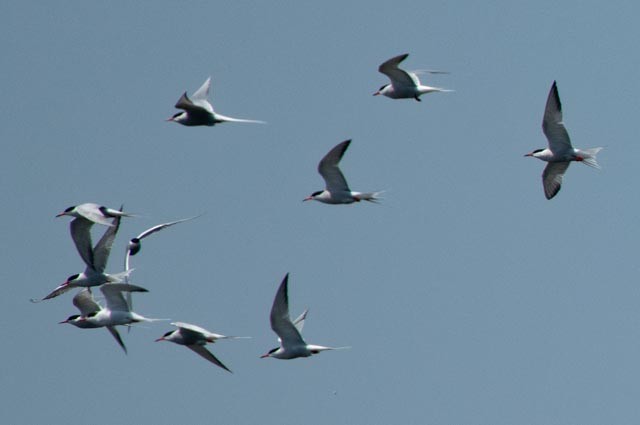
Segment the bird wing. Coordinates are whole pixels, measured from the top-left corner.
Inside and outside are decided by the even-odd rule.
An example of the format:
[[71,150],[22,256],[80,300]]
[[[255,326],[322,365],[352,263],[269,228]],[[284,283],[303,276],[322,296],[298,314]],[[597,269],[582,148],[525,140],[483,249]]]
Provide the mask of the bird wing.
[[208,99],[211,82],[211,77],[208,77],[206,81],[202,84],[202,86],[193,93],[192,98],[193,101],[201,100],[205,100]]
[[229,369],[219,360],[208,350],[204,346],[195,344],[196,345],[187,345],[186,347],[190,349],[202,357],[216,365],[230,372],[232,371]]
[[73,298],[72,302],[79,310],[82,316],[86,316],[91,313],[100,311],[101,309],[100,305],[97,304],[92,295],[90,291],[86,287],[77,293]]
[[545,109],[542,125],[543,132],[548,140],[549,148],[555,153],[561,152],[572,148],[571,142],[567,131],[563,123],[562,108],[555,80],[549,93]]
[[119,216],[113,219],[112,224],[105,232],[94,248],[93,251],[93,268],[100,273],[104,272],[112,246],[119,228],[121,217]]
[[79,254],[87,267],[94,268],[94,260],[91,236],[91,229],[94,223],[94,222],[82,217],[77,217],[72,220],[70,224],[70,233]]
[[325,181],[326,188],[329,192],[340,191],[350,191],[347,182],[338,165],[341,159],[352,140],[347,140],[340,143],[333,148],[323,157],[318,166],[318,171]]
[[295,326],[299,333],[301,333],[303,329],[305,320],[308,312],[307,308],[304,312],[293,321],[294,326]]
[[107,326],[107,329],[116,340],[120,346],[121,346],[125,353],[126,354],[127,354],[127,350],[125,345],[117,329],[113,326]]
[[282,282],[275,296],[270,316],[271,329],[277,334],[283,347],[292,346],[306,345],[299,331],[291,321],[289,314],[288,299],[288,272]]
[[420,83],[416,75],[399,68],[399,64],[408,57],[408,54],[401,54],[386,61],[379,66],[378,71],[388,76],[391,81],[392,85],[411,86],[418,86]]
[[112,311],[124,311],[126,312],[130,311],[129,306],[122,294],[122,292],[149,292],[144,288],[130,284],[123,284],[110,283],[101,285],[100,289],[104,295],[106,302],[107,308]]
[[558,193],[561,187],[563,176],[570,164],[570,162],[549,162],[545,168],[542,175],[543,185],[546,198],[551,199]]
[[210,333],[210,332],[205,329],[195,325],[187,323],[181,322],[171,322],[172,325],[182,329],[188,331],[195,333],[200,334],[201,338]]
[[95,223],[96,223],[108,226],[112,225],[110,221],[102,214],[100,205],[92,203],[87,203],[76,206],[76,210],[78,214]]
[[144,231],[137,236],[137,239],[141,240],[152,234],[171,226],[183,222],[188,221],[200,217],[202,214],[195,216],[174,221],[165,223],[159,224],[148,229]]

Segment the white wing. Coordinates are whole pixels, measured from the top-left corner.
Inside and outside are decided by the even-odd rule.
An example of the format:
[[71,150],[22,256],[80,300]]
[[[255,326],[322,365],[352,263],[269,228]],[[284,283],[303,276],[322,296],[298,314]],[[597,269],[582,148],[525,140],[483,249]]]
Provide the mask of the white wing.
[[94,203],[87,203],[76,206],[76,210],[78,214],[95,223],[102,224],[102,225],[111,226],[110,221],[102,214],[101,210],[102,206]]
[[416,75],[399,68],[399,64],[408,57],[408,54],[402,54],[388,60],[379,66],[378,71],[388,76],[391,81],[392,85],[409,86],[417,87],[420,83],[420,82]]
[[194,105],[204,109],[210,113],[214,112],[213,108],[208,99],[211,82],[211,77],[209,77],[198,90],[195,91],[191,97],[191,101]]
[[295,326],[300,334],[303,330],[304,325],[305,321],[308,311],[308,309],[307,308],[304,312],[293,321],[294,326]]
[[318,171],[325,181],[326,188],[329,192],[350,191],[347,182],[338,165],[341,159],[352,140],[346,140],[337,145],[333,148],[323,157],[318,166]]
[[568,133],[563,123],[561,104],[555,80],[549,93],[545,109],[542,126],[543,132],[548,140],[549,148],[556,154],[573,148],[572,147]]
[[570,162],[549,162],[545,168],[542,175],[543,185],[546,198],[551,199],[558,193],[561,187],[563,176],[570,164]]

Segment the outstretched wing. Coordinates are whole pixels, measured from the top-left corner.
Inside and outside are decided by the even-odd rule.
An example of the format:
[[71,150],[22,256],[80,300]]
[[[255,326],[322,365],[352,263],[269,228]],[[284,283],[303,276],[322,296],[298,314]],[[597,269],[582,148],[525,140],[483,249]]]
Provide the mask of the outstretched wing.
[[347,140],[340,143],[333,148],[323,157],[318,166],[318,171],[325,181],[326,188],[329,192],[350,191],[347,182],[338,165],[342,157],[351,143],[351,140]]

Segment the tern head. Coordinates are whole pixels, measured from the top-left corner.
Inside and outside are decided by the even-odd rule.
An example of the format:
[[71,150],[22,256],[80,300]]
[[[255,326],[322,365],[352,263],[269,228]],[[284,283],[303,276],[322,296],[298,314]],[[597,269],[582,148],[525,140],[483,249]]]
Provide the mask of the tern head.
[[537,153],[541,152],[545,149],[537,149],[533,151],[524,155],[526,157],[535,157]]
[[187,113],[183,111],[175,113],[172,117],[171,117],[165,120],[171,122],[175,122],[180,123],[186,119],[187,115]]
[[81,316],[76,314],[76,315],[69,316],[66,320],[59,322],[59,324],[71,323],[79,319]]
[[375,96],[383,94],[383,91],[391,84],[385,84],[379,88],[379,90],[374,93],[373,92],[373,96]]
[[265,358],[270,357],[280,348],[273,348],[269,352],[259,357],[261,358]]
[[161,337],[155,340],[155,342],[165,341],[169,341],[171,340],[170,338],[174,332],[177,332],[174,330],[166,332],[162,337]]
[[64,211],[56,215],[56,217],[59,217],[67,215],[72,216],[76,207],[74,206],[73,206],[66,208]]
[[62,284],[69,284],[76,280],[80,277],[80,274],[76,274],[69,276],[65,282]]
[[128,245],[129,255],[132,256],[136,255],[140,250],[141,248],[140,238],[133,238],[129,241]]
[[316,191],[307,197],[303,199],[303,203],[305,201],[314,200],[325,191],[323,190],[319,190],[321,191]]

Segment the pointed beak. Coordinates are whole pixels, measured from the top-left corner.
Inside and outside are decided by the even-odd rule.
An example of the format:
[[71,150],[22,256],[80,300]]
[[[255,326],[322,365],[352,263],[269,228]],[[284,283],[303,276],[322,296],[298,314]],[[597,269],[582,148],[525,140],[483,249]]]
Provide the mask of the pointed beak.
[[174,120],[174,117],[172,116],[170,117],[165,120],[166,122],[170,122]]
[[165,341],[165,338],[163,337],[161,337],[157,339],[153,342],[156,342]]
[[63,321],[58,322],[58,324],[64,324],[69,322],[68,319]]
[[528,153],[523,156],[525,157],[531,157],[534,155],[532,153]]
[[268,352],[267,354],[261,355],[260,358],[265,358],[269,357],[269,356]]
[[373,93],[373,97],[374,96],[380,95],[380,91],[375,91],[377,92]]
[[65,213],[63,212],[58,214],[54,217],[60,217],[65,215]]
[[309,196],[305,198],[301,201],[303,202],[308,201],[314,199],[310,196]]

